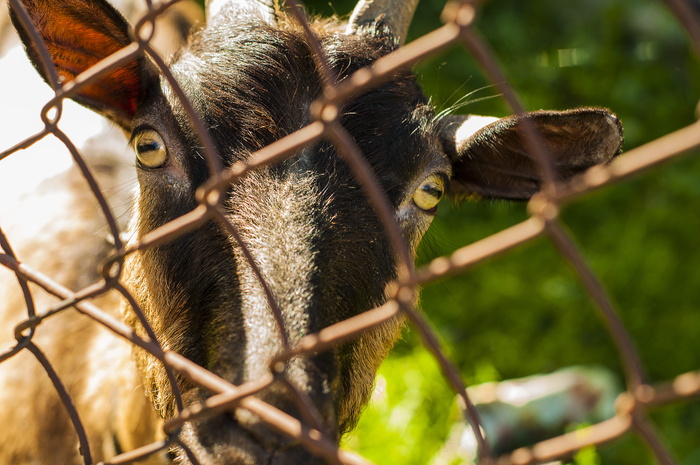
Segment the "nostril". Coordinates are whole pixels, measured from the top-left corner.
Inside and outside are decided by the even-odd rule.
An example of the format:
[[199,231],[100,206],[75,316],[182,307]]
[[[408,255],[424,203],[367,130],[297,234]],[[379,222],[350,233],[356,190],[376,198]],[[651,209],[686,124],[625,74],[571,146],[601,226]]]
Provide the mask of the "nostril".
[[231,418],[242,428],[248,432],[251,436],[265,448],[278,450],[292,447],[299,444],[299,441],[284,434],[278,433],[273,427],[253,413],[243,408],[237,408]]
[[[335,439],[336,435],[335,418],[331,395],[325,393],[307,392],[296,387],[288,380],[279,380],[254,396],[280,411],[297,419],[303,424],[311,428],[320,430],[323,434]],[[243,408],[238,408],[233,412],[229,414],[231,420],[237,423],[239,427],[247,431],[254,439],[267,448],[282,449],[298,445],[300,441],[282,433],[278,433],[272,425],[263,420],[256,414]]]

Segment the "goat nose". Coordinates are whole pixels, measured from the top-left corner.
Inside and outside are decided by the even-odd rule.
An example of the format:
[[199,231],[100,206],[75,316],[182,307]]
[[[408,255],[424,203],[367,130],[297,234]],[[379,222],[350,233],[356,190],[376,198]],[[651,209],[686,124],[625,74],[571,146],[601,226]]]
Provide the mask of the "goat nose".
[[[308,393],[290,386],[290,382],[278,381],[254,396],[275,408],[299,420],[305,425],[318,430],[325,435],[333,439],[337,438],[331,395],[316,392]],[[280,450],[300,444],[298,440],[287,435],[276,431],[272,425],[262,419],[257,415],[243,408],[237,408],[235,414],[235,419],[239,425],[247,431],[262,445],[267,448]]]

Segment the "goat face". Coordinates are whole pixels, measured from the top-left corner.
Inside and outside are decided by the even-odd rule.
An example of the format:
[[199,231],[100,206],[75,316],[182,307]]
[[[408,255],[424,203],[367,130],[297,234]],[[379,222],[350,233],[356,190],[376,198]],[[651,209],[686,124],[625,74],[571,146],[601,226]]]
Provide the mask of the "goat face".
[[[230,229],[212,221],[166,244],[131,254],[126,261],[125,280],[162,343],[237,385],[267,375],[270,360],[283,349],[283,339],[291,341],[386,302],[387,285],[397,278],[396,255],[385,231],[351,171],[332,144],[323,141],[306,148],[284,162],[250,172],[227,188],[222,203]],[[523,150],[519,118],[508,118],[469,132],[470,119],[458,116],[438,121],[411,74],[399,73],[391,80],[342,105],[339,120],[354,140],[378,178],[410,249],[414,251],[450,181],[455,196],[527,198],[539,189],[536,166]],[[224,166],[248,159],[251,153],[311,123],[310,105],[323,94],[323,82],[313,50],[301,28],[275,12],[274,5],[250,0],[207,6],[214,17],[173,60],[170,69],[209,131]],[[208,178],[209,171],[200,142],[175,91],[145,57],[124,63],[72,95],[74,99],[107,116],[129,133],[136,152],[140,188],[133,223],[136,239],[196,207],[195,192]],[[328,352],[290,360],[285,378],[316,405],[329,435],[337,437],[352,427],[369,396],[375,371],[396,339],[402,323],[397,319]],[[47,45],[61,80],[67,82],[96,62],[130,43],[128,23],[103,0],[24,0],[24,4]],[[309,453],[263,427],[255,417],[241,411],[187,424],[182,439],[201,463],[319,463]],[[377,0],[358,4],[348,26],[322,22],[313,26],[334,73],[342,80],[400,45],[416,1],[389,5]],[[619,152],[621,135],[618,121],[605,110],[589,109],[561,113],[543,112],[525,116],[542,134],[562,179],[610,158]],[[151,401],[164,419],[176,413],[164,370],[145,353],[135,354]],[[300,416],[287,385],[279,381],[257,395],[291,415]],[[283,338],[271,309],[270,299],[247,258],[249,251],[284,319]],[[187,379],[180,379],[186,404],[203,401],[208,395]],[[38,51],[26,32],[20,32],[30,57],[43,74]],[[127,320],[139,328],[132,311],[127,308]]]

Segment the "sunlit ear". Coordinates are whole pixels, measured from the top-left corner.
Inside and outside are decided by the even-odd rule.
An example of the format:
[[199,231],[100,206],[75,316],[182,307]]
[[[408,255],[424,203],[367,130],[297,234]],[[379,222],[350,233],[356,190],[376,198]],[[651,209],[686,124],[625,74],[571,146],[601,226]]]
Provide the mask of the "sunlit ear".
[[[58,73],[61,83],[71,81],[79,74],[113,53],[130,44],[129,24],[113,7],[103,0],[22,0],[48,50]],[[72,98],[76,101],[101,113],[128,129],[144,94],[147,76],[145,59],[139,58],[130,61],[108,72],[92,83],[84,87]],[[13,23],[18,30],[28,55],[39,72],[48,82],[48,78],[44,73],[37,45],[32,42],[28,33],[21,26],[15,11],[11,7],[10,11]]]
[[453,167],[452,194],[457,198],[477,195],[490,198],[527,199],[540,190],[540,176],[536,162],[526,149],[523,119],[527,119],[540,134],[550,156],[558,180],[565,180],[597,164],[604,164],[620,153],[623,138],[621,125],[617,117],[605,109],[585,108],[561,112],[541,111],[500,119],[481,127],[468,117],[451,117],[443,122],[441,137],[445,151],[452,161]]

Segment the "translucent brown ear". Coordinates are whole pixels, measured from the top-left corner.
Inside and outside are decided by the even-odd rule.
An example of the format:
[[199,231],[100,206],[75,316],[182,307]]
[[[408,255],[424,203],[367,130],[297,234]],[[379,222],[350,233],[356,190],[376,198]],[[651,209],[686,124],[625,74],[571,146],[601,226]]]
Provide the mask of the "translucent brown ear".
[[[40,36],[47,47],[61,83],[71,81],[79,74],[130,43],[128,22],[113,7],[103,0],[21,0]],[[127,129],[131,127],[131,121],[144,94],[145,70],[143,57],[128,62],[104,74],[94,82],[83,87],[72,99],[105,115]],[[15,10],[11,6],[10,11],[13,24],[19,33],[28,55],[36,68],[46,81],[50,81],[42,64],[37,45],[33,43],[28,32],[22,27]]]
[[540,134],[547,150],[551,156],[555,174],[559,180],[565,180],[595,165],[607,163],[620,152],[623,140],[622,127],[617,117],[605,109],[584,108],[562,112],[542,111],[500,119],[466,135],[461,128],[470,122],[466,117],[452,117],[443,122],[441,137],[445,151],[452,161],[453,168],[452,193],[455,197],[483,196],[488,198],[527,199],[540,190],[540,176],[536,162],[526,149],[523,119],[527,119]]

